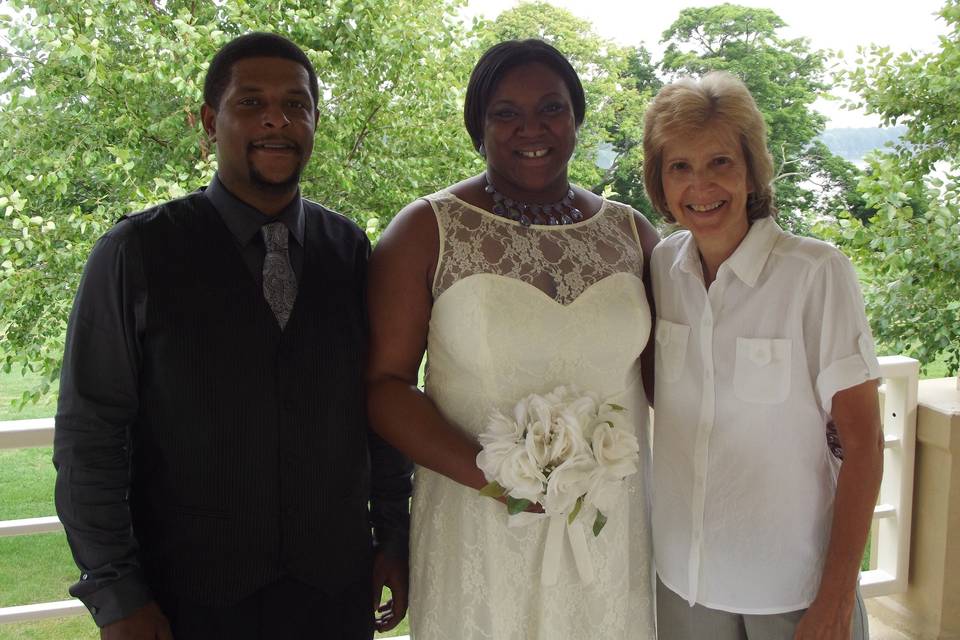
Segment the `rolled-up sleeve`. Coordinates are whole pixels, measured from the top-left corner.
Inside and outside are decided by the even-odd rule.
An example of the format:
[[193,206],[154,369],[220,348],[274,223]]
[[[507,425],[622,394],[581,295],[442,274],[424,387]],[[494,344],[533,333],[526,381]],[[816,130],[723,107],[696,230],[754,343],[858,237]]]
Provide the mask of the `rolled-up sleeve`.
[[87,262],[69,319],[55,426],[53,462],[57,470],[55,503],[81,577],[70,589],[70,594],[82,600],[100,626],[116,621],[148,602],[152,597],[140,570],[137,543],[132,531],[128,500],[130,485],[129,429],[138,412],[138,376],[141,355],[140,348],[146,300],[146,290],[137,235],[129,223],[121,223],[98,241]]
[[881,378],[873,339],[865,313],[864,303],[855,272],[849,260],[840,251],[832,252],[813,273],[805,301],[803,327],[807,357],[815,383],[819,403],[825,413],[831,414],[833,396],[838,392],[869,380]]

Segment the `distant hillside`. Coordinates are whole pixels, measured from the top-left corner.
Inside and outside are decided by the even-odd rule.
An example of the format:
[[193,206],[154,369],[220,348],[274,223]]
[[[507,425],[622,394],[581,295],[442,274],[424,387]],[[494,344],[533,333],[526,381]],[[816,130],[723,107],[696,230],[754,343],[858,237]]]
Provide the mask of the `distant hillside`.
[[819,137],[833,153],[851,162],[859,162],[868,152],[885,146],[887,142],[894,143],[906,132],[906,127],[900,126],[887,128],[844,128],[828,129]]

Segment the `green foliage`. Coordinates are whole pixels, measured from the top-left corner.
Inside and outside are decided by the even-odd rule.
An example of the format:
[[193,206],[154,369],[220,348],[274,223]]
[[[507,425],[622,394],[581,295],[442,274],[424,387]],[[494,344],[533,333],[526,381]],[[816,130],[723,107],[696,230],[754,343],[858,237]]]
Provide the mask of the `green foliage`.
[[597,537],[606,525],[608,518],[601,511],[597,511],[594,523],[593,522],[592,530],[594,537]]
[[[726,68],[744,78],[768,120],[773,154],[778,163],[778,199],[790,227],[803,231],[806,214],[846,210],[862,220],[870,217],[883,200],[854,190],[861,173],[814,141],[824,122],[809,106],[824,87],[822,53],[810,49],[807,40],[778,37],[783,21],[771,11],[728,5],[683,10],[663,36],[670,45],[660,66],[644,48],[621,47],[596,35],[590,23],[543,2],[524,3],[490,22],[476,21],[470,32],[455,17],[464,0],[242,0],[218,3],[127,0],[10,0],[19,17],[5,20],[0,52],[0,371],[29,374],[40,383],[20,396],[24,402],[39,400],[54,389],[70,303],[91,244],[121,216],[205,185],[215,169],[215,158],[199,123],[202,78],[211,55],[228,39],[250,30],[284,33],[303,46],[316,67],[322,88],[314,157],[303,177],[303,193],[353,217],[374,239],[405,203],[483,169],[462,126],[461,107],[469,71],[483,49],[507,37],[541,37],[568,55],[584,81],[589,108],[571,169],[571,180],[629,204],[656,220],[642,186],[642,121],[647,102],[661,84],[660,77]],[[889,121],[911,124],[898,161],[918,185],[933,162],[955,158],[960,138],[957,128],[957,39],[955,31],[937,56],[893,59],[881,48],[849,80],[869,108]],[[943,207],[919,188],[908,203],[917,218]],[[956,26],[957,0],[951,0],[943,15]],[[913,163],[907,148],[920,150]],[[598,166],[598,156],[613,160]]]
[[[870,171],[859,183],[865,200],[877,213],[865,223],[847,214],[841,218],[839,227],[825,225],[819,228],[823,235],[837,242],[859,267],[873,332],[881,347],[892,353],[911,355],[926,366],[942,358],[951,375],[960,370],[960,247],[956,244],[960,233],[960,176],[953,175],[944,180],[932,176],[915,183],[902,171],[896,155],[875,154],[869,158]],[[918,199],[929,204],[924,212],[919,212],[910,204]]]
[[406,202],[467,175],[476,168],[460,119],[460,103],[470,63],[458,43],[467,36],[453,17],[459,0],[329,0],[322,2],[250,0],[222,3],[200,3],[175,0],[159,3],[125,0],[61,1],[17,0],[10,3],[22,16],[5,24],[7,42],[0,63],[0,366],[44,373],[44,380],[36,395],[45,394],[58,373],[65,322],[82,267],[93,241],[123,215],[205,185],[215,169],[215,159],[198,120],[203,75],[212,53],[230,38],[253,29],[283,33],[304,47],[316,67],[322,88],[314,157],[303,178],[303,193],[351,216],[374,236]]
[[[645,49],[621,47],[597,35],[590,23],[564,10],[543,2],[528,2],[500,14],[496,21],[478,31],[481,50],[505,39],[539,38],[556,46],[570,61],[579,74],[585,90],[587,105],[585,121],[579,132],[577,150],[570,169],[571,180],[595,192],[629,204],[643,211],[652,211],[644,192],[642,178],[642,139],[643,117],[646,105],[659,85],[649,53]],[[598,155],[602,150],[612,150],[613,157],[609,167],[598,167]]]
[[568,524],[572,524],[581,511],[584,499],[582,494],[576,501],[573,508],[570,512],[567,519]]
[[507,503],[508,513],[511,515],[515,515],[524,511],[532,504],[531,500],[514,498],[513,496],[507,496]]
[[490,482],[480,489],[479,495],[486,497],[497,498],[504,496],[508,491],[501,485],[495,481]]
[[33,395],[42,386],[43,378],[34,373],[24,377],[18,370],[7,373],[0,372],[0,421],[53,417],[56,409],[55,400],[57,383],[53,384],[45,397],[34,400]]
[[863,276],[870,319],[875,336],[885,349],[914,356],[925,365],[942,361],[951,375],[960,369],[960,161],[960,79],[960,0],[948,0],[940,14],[949,26],[949,34],[941,38],[939,51],[922,55],[909,53],[894,57],[886,47],[872,47],[862,52],[856,69],[840,75],[862,99],[861,107],[880,116],[885,125],[905,124],[906,132],[896,149],[869,157],[869,169],[858,184],[867,207],[876,212],[865,224],[849,218],[842,220],[840,229],[823,229],[854,258]]
[[927,174],[939,160],[956,165],[960,150],[960,82],[960,1],[948,0],[939,14],[949,27],[947,35],[940,37],[940,51],[922,56],[909,51],[895,56],[889,48],[876,46],[861,48],[856,69],[840,74],[840,80],[846,80],[850,88],[863,99],[855,105],[880,116],[883,125],[906,125],[907,129],[898,148],[902,167],[910,170],[914,178]]
[[836,158],[821,144],[814,142],[825,126],[825,117],[812,109],[812,104],[824,88],[824,52],[811,49],[806,38],[784,39],[776,33],[787,24],[773,11],[729,4],[708,7],[683,9],[676,21],[662,34],[662,42],[669,43],[660,68],[669,76],[700,75],[712,70],[725,70],[741,78],[750,90],[766,120],[770,150],[775,162],[777,198],[781,223],[797,231],[805,231],[811,214],[831,211],[830,205],[822,200],[808,184],[813,182],[829,193],[843,194],[848,183],[845,176],[856,169]]

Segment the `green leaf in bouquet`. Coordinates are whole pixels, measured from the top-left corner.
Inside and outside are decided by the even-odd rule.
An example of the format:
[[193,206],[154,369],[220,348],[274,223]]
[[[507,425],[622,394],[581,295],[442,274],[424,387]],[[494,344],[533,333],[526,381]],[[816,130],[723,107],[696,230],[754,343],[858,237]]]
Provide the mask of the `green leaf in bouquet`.
[[508,513],[511,515],[515,515],[526,510],[526,509],[531,503],[531,501],[526,499],[520,499],[509,496],[507,498]]
[[607,406],[612,410],[618,412],[622,412],[626,411],[626,408],[620,405],[613,403],[607,403],[606,407]]
[[479,490],[480,495],[486,497],[498,498],[502,496],[506,493],[506,489],[501,485],[495,481],[492,481]]
[[575,504],[568,517],[568,523],[571,525],[579,513],[582,507],[583,501],[584,496],[580,496],[577,500]]
[[593,526],[593,533],[595,537],[599,535],[602,530],[607,522],[607,518],[602,512],[598,511]]

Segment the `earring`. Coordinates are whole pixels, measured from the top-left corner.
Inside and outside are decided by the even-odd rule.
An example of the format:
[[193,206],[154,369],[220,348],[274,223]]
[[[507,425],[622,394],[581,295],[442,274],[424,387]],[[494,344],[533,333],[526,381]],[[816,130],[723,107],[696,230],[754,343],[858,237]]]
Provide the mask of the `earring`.
[[481,157],[486,158],[486,151],[483,143],[481,142],[478,148],[478,152]]

